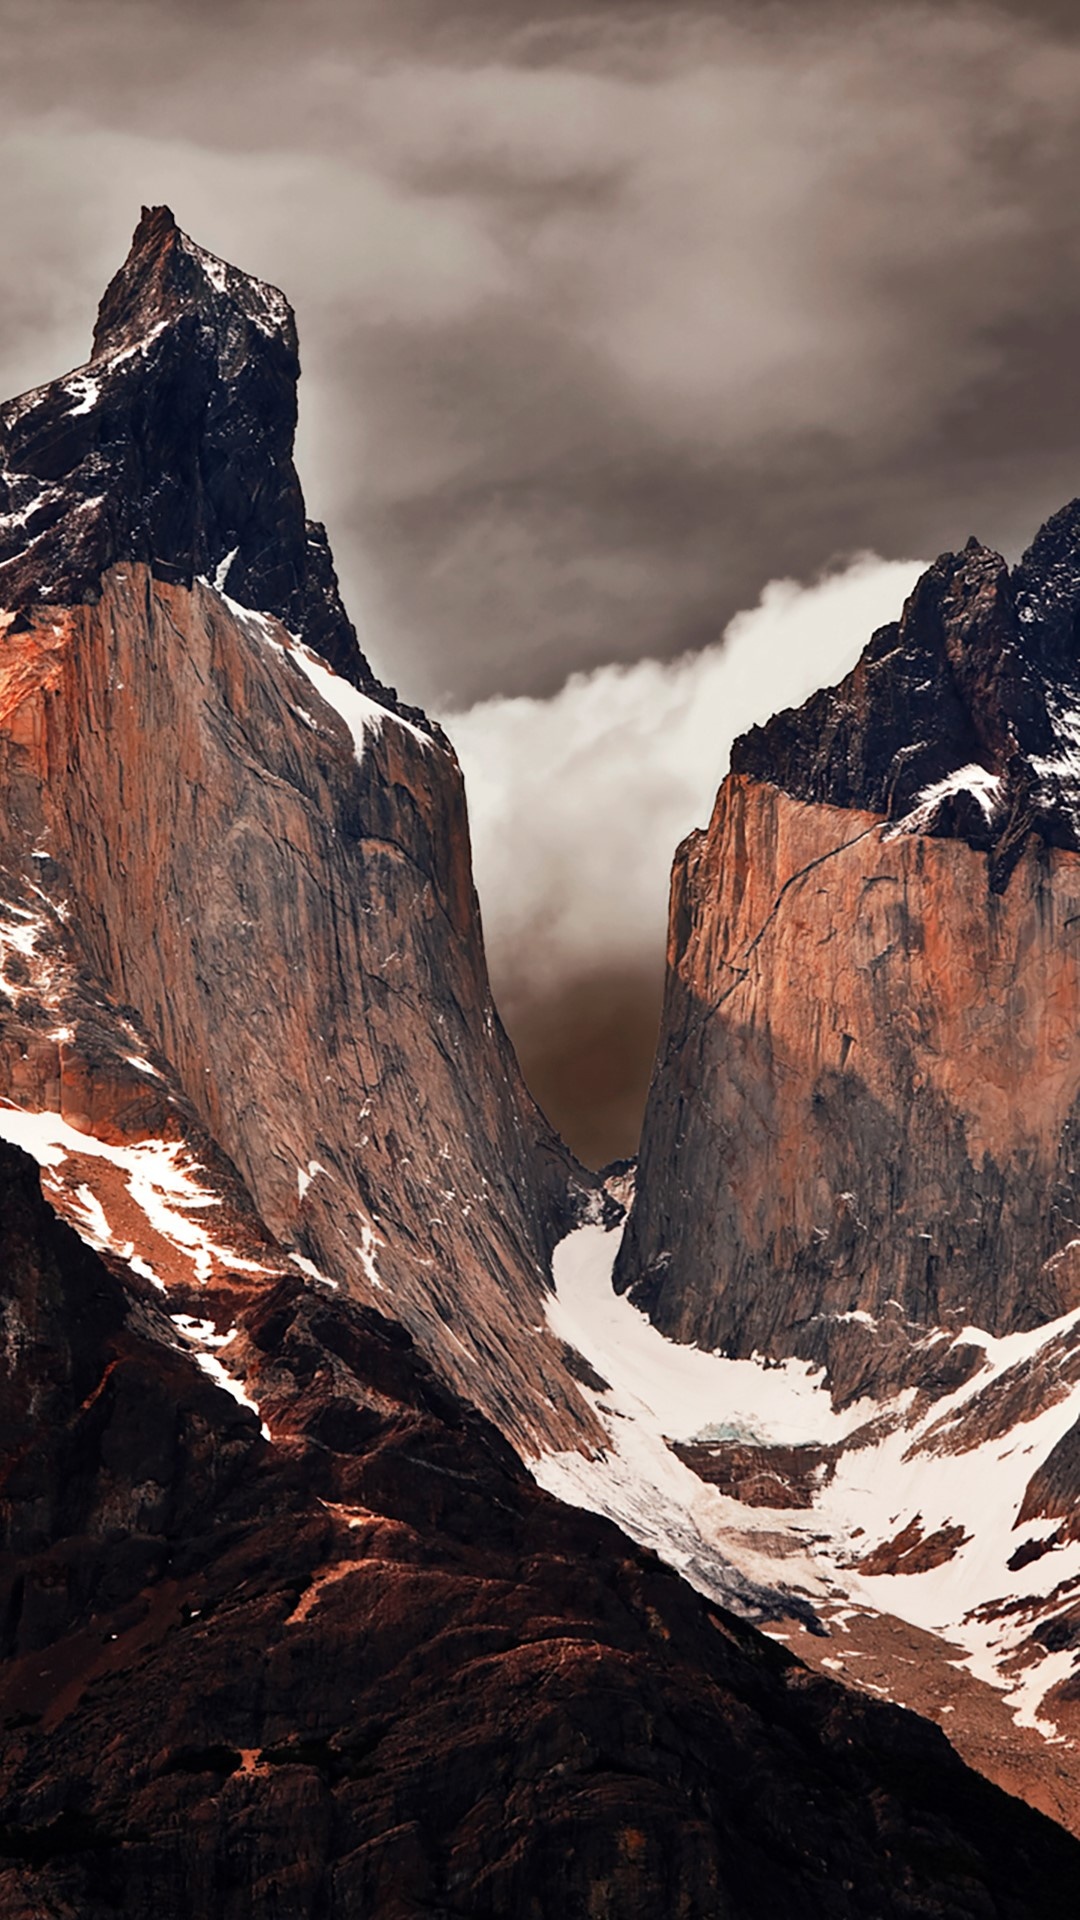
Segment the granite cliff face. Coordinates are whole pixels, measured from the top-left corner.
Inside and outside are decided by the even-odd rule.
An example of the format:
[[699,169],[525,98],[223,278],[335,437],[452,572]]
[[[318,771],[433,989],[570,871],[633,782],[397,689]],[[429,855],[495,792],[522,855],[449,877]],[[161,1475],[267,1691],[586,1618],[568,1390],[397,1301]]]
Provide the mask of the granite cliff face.
[[[104,296],[89,364],[0,413],[0,625],[0,739],[3,1013],[0,1023],[0,1129],[44,1153],[52,1186],[103,1247],[192,1272],[228,1269],[187,1226],[172,1245],[133,1204],[115,1152],[163,1142],[274,1245],[276,1265],[298,1264],[314,1283],[391,1309],[457,1384],[523,1446],[554,1434],[588,1436],[591,1419],[553,1341],[539,1330],[550,1246],[592,1187],[527,1096],[487,987],[460,772],[446,738],[374,680],[341,607],[323,531],[307,522],[291,455],[298,366],[293,316],[282,295],[202,252],[161,208],[143,216],[129,259]],[[90,1137],[86,1149],[60,1133],[68,1123]],[[28,1130],[23,1113],[55,1115]]]
[[840,1395],[918,1374],[911,1350],[931,1332],[973,1324],[996,1336],[1031,1328],[1080,1306],[1076,1236],[1080,1102],[1080,648],[1080,508],[1070,508],[1043,531],[1015,573],[976,544],[938,561],[917,586],[899,623],[876,633],[849,679],[738,741],[709,827],[679,849],[672,884],[667,1001],[633,1211],[617,1275],[668,1333],[736,1353],[799,1354],[830,1365]]

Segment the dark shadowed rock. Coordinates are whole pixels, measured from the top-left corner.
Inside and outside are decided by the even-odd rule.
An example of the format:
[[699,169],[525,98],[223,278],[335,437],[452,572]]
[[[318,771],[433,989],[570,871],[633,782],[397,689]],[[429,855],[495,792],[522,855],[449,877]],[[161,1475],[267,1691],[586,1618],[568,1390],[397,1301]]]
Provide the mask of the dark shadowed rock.
[[189,587],[198,575],[211,578],[241,605],[273,614],[354,684],[396,707],[394,691],[380,687],[363,657],[340,599],[324,528],[307,520],[292,456],[300,368],[294,315],[282,293],[206,253],[180,231],[167,207],[144,210],[129,256],[101,300],[91,361],[73,373],[0,408],[0,605],[19,609],[42,600],[57,606],[95,598],[101,575],[117,561],[143,561],[158,579]]
[[1076,849],[1080,798],[1080,654],[1075,630],[1080,609],[1080,562],[1077,541],[1080,502],[1049,521],[1012,576],[1002,558],[972,539],[960,554],[944,554],[917,583],[899,621],[877,631],[848,679],[747,733],[732,749],[732,771],[772,782],[797,799],[906,819],[922,833],[961,838],[991,854],[991,884],[1002,889],[1032,833],[1046,845]]
[[703,1600],[605,1522],[563,1507],[536,1489],[497,1433],[434,1378],[403,1331],[374,1312],[284,1279],[242,1311],[237,1334],[260,1411],[242,1408],[203,1373],[137,1279],[108,1271],[42,1203],[33,1167],[0,1146],[0,1292],[9,1361],[1,1383],[0,1687],[0,1900],[5,1916],[227,1920],[471,1915],[542,1920],[609,1914],[628,1920],[937,1916],[1051,1920],[1074,1912],[1080,1848],[1061,1831],[968,1772],[937,1733],[904,1711],[845,1693]]

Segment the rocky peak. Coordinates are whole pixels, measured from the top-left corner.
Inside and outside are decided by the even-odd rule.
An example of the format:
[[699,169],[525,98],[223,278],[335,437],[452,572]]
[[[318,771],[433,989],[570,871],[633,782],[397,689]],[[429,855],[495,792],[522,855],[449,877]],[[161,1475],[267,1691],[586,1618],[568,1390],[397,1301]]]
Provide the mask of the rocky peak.
[[161,328],[190,313],[215,330],[221,351],[231,334],[234,346],[252,327],[291,360],[294,381],[300,371],[294,314],[281,291],[243,272],[200,247],[180,230],[169,207],[144,208],[127,258],[110,283],[101,301],[94,333],[92,362],[137,349]]
[[181,232],[168,208],[144,209],[128,257],[103,296],[88,363],[0,408],[0,602],[17,613],[35,604],[82,605],[94,599],[102,575],[116,562],[145,562],[157,579],[184,586],[203,576],[243,607],[273,615],[356,686],[430,731],[424,716],[400,707],[395,692],[379,684],[362,654],[341,598],[324,528],[308,519],[293,459],[299,365],[293,310],[278,290],[216,258]]
[[1005,886],[1029,834],[1052,846],[1076,849],[1080,841],[1080,671],[1075,632],[1080,606],[1080,501],[1048,521],[1014,573],[1000,556],[971,538],[961,553],[944,553],[920,579],[897,621],[875,632],[855,669],[839,684],[745,735],[733,749],[732,771],[771,781],[798,799],[882,814],[906,830],[957,838],[991,853],[991,880],[996,889]]

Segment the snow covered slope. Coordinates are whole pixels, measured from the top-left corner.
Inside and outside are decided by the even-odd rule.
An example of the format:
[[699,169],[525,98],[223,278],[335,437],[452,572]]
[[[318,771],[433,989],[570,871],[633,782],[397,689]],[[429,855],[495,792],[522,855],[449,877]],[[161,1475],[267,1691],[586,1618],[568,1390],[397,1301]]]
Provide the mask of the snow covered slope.
[[1003,1339],[969,1327],[945,1342],[939,1363],[943,1377],[950,1356],[975,1369],[952,1390],[933,1396],[910,1387],[882,1403],[864,1397],[838,1412],[821,1373],[800,1360],[731,1359],[667,1340],[610,1282],[619,1235],[591,1225],[567,1237],[555,1253],[556,1296],[548,1309],[552,1330],[586,1359],[596,1383],[587,1391],[610,1439],[601,1456],[545,1455],[533,1467],[540,1482],[563,1497],[611,1516],[705,1590],[738,1595],[731,1569],[790,1598],[790,1610],[831,1616],[840,1606],[887,1614],[943,1637],[968,1672],[1001,1690],[1017,1724],[1069,1745],[1080,1731],[1070,1685],[1080,1636],[1080,1539],[1041,1488],[1080,1420],[1080,1312]]

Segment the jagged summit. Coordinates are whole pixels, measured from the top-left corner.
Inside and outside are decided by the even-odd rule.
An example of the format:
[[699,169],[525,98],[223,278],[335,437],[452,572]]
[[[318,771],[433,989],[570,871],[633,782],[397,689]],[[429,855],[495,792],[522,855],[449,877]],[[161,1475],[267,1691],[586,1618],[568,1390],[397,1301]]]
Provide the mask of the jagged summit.
[[168,207],[144,209],[126,260],[106,290],[99,309],[91,359],[81,367],[0,407],[0,603],[17,613],[35,604],[69,605],[93,600],[103,574],[117,562],[146,562],[156,577],[182,586],[203,575],[245,607],[274,615],[356,686],[426,727],[425,717],[398,704],[395,692],[380,685],[363,656],[341,599],[324,527],[307,519],[293,454],[300,366],[293,312],[281,292],[209,254],[181,231]]
[[898,621],[877,630],[848,678],[744,736],[733,748],[732,771],[771,781],[798,799],[884,814],[906,830],[962,839],[990,853],[993,886],[1005,886],[1028,835],[1035,832],[1045,844],[1076,850],[1080,843],[1080,502],[1074,502],[1047,522],[1013,573],[1001,557],[972,538],[961,552],[943,554],[917,583]]
[[278,344],[299,364],[295,317],[286,297],[276,288],[241,271],[196,244],[179,228],[170,207],[143,208],[128,256],[103,295],[94,332],[92,362],[137,348],[150,334],[188,312],[196,312],[204,322],[238,330],[247,323]]

